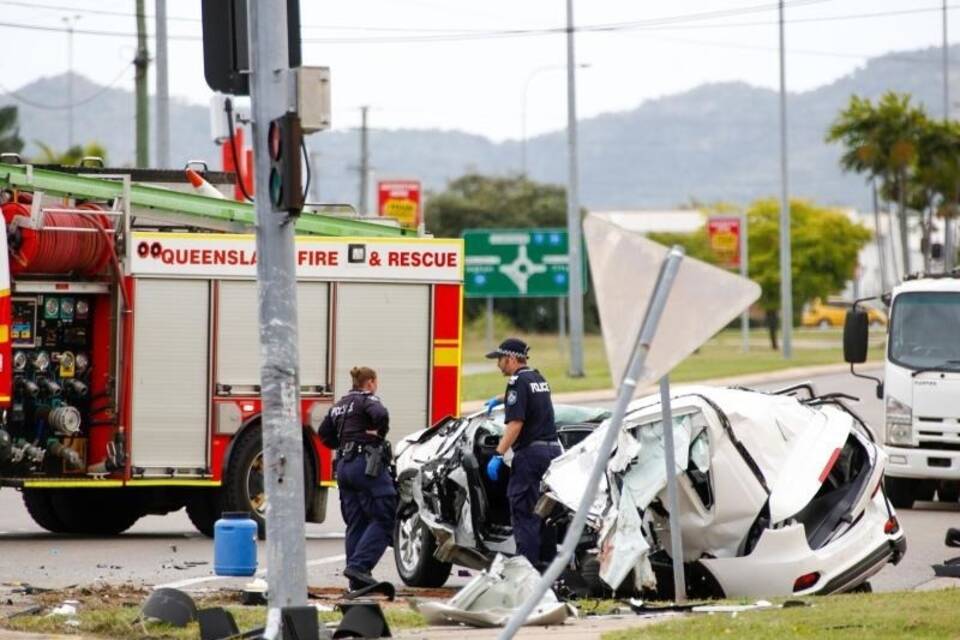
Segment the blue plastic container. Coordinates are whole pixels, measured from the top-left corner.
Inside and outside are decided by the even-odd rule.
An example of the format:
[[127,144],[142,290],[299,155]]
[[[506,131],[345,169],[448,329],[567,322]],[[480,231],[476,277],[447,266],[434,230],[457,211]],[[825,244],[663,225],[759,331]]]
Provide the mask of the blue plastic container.
[[247,512],[225,512],[215,524],[214,529],[214,570],[216,575],[223,576],[254,576],[257,566],[257,539],[258,527],[256,523]]

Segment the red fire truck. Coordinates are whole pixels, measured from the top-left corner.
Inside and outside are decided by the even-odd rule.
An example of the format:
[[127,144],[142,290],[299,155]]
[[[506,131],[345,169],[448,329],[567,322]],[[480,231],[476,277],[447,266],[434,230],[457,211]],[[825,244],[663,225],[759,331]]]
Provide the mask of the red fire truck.
[[[221,510],[250,511],[262,522],[264,507],[255,237],[250,233],[255,216],[249,204],[163,188],[158,183],[181,182],[178,172],[65,171],[0,162],[0,184],[7,233],[0,240],[0,486],[18,488],[34,521],[57,533],[118,534],[146,514],[162,514],[185,508],[196,528],[209,536]],[[349,368],[363,364],[379,371],[381,396],[391,412],[391,437],[397,437],[458,411],[461,351],[462,247],[459,240],[433,239],[399,227],[306,211],[297,221],[297,288],[301,395],[308,521],[323,522],[332,475],[331,452],[320,444],[315,432],[332,401],[349,388]]]

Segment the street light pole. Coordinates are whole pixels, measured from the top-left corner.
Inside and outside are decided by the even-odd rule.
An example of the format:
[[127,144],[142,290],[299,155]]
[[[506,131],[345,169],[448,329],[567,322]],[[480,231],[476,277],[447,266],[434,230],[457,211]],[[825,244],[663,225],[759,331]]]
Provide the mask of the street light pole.
[[780,75],[780,136],[781,158],[781,184],[780,223],[780,260],[782,339],[782,352],[785,359],[792,359],[792,329],[793,315],[792,298],[791,247],[790,213],[788,189],[787,121],[786,98],[784,15],[784,0],[779,0],[779,53]]
[[583,377],[583,299],[581,225],[580,219],[576,105],[573,0],[567,0],[567,83],[568,127],[568,158],[569,166],[567,196],[567,221],[569,248],[569,311],[570,357],[569,376],[574,377]]
[[[943,37],[942,46],[943,72],[943,101],[944,119],[947,123],[950,118],[949,65],[948,24],[948,13],[947,0],[943,0],[942,11],[942,33]],[[954,225],[956,221],[948,214],[944,219],[944,271],[949,271],[953,269],[956,250],[955,245]]]
[[156,0],[155,9],[156,67],[156,129],[157,167],[164,169],[170,168],[170,143],[169,102],[167,30],[166,0]]

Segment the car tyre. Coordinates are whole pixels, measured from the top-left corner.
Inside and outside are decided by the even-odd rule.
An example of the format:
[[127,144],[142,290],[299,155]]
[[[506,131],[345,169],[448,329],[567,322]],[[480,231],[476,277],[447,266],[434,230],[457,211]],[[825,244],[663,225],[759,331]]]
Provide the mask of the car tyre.
[[817,327],[822,330],[830,329],[831,325],[831,324],[829,320],[825,318],[823,319],[822,319],[817,323]]
[[404,583],[412,587],[437,588],[445,584],[452,570],[452,564],[437,560],[434,556],[437,546],[436,539],[420,518],[418,509],[400,510],[395,521],[393,546],[395,563],[399,574]]

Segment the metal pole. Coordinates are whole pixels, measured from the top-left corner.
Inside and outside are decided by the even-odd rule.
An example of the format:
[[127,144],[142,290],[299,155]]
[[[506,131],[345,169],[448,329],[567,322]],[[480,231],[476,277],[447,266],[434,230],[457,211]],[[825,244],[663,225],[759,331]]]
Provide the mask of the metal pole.
[[149,55],[147,47],[146,21],[144,6],[144,0],[136,0],[137,41],[137,52],[134,60],[135,70],[136,108],[136,167],[145,168],[149,165],[149,129],[147,72],[149,61]]
[[[741,216],[740,241],[740,275],[744,278],[749,278],[749,266],[748,262],[749,258],[748,235],[748,216],[745,211]],[[741,350],[748,353],[750,349],[749,320],[749,306],[741,315],[741,337],[742,341]]]
[[74,28],[75,22],[82,16],[77,15],[69,17],[64,17],[63,20],[67,24],[68,44],[68,67],[67,90],[68,116],[67,149],[73,148],[75,142],[74,131]]
[[[268,629],[275,631],[281,607],[306,605],[305,509],[304,502],[302,431],[300,420],[297,312],[294,258],[294,226],[286,215],[273,212],[268,198],[256,198],[261,377],[261,394],[263,405],[263,447],[265,488],[268,502],[267,511]],[[251,91],[256,193],[267,194],[270,169],[267,140],[269,121],[292,109],[294,104],[288,59],[286,0],[259,0],[247,3],[250,44]]]
[[168,73],[167,28],[166,0],[156,0],[155,10],[156,56],[156,126],[157,164],[158,168],[169,168],[171,163],[170,156],[169,92]]
[[629,363],[619,388],[616,402],[597,454],[597,464],[591,471],[579,506],[568,528],[562,545],[556,557],[542,576],[528,599],[515,611],[506,627],[497,638],[501,640],[508,640],[512,638],[568,564],[578,544],[601,477],[605,474],[608,460],[614,444],[621,429],[627,407],[634,394],[668,297],[684,256],[682,248],[676,246],[671,249],[662,265],[639,333],[634,344]]
[[321,154],[315,151],[310,154],[310,160],[313,173],[313,176],[310,187],[310,197],[312,201],[317,203],[321,202],[321,195],[320,182],[318,178],[320,171]]
[[570,359],[569,376],[574,377],[583,377],[583,293],[581,228],[579,193],[576,104],[573,0],[567,0],[567,52],[568,154],[569,168],[567,194],[567,221],[569,248],[569,313],[570,335]]
[[562,349],[562,344],[566,337],[567,330],[566,327],[566,308],[563,297],[558,297],[558,331]]
[[781,324],[782,328],[782,352],[785,359],[792,359],[792,338],[793,316],[792,293],[790,208],[788,193],[787,117],[786,96],[784,14],[784,0],[779,0],[780,119],[781,173],[780,235]]
[[[949,75],[948,15],[947,0],[943,0],[942,19],[943,42],[942,46],[943,68],[943,98],[944,120],[948,122],[951,114],[950,106]],[[953,207],[945,207],[947,214],[944,219],[944,272],[952,271],[956,251],[955,246],[954,221],[950,214]]]
[[682,603],[686,601],[686,589],[684,569],[682,544],[678,508],[678,499],[676,475],[676,461],[670,393],[669,377],[665,374],[660,381],[660,389],[666,470],[668,511],[671,543],[671,553],[674,582],[674,599],[676,603]]
[[876,243],[880,273],[880,294],[887,290],[887,276],[886,255],[885,257],[883,238],[878,205],[878,193],[875,179],[871,180],[873,210],[875,226]]
[[489,296],[486,299],[486,344],[492,349],[496,348],[494,333],[494,298]]
[[368,208],[368,190],[369,164],[368,131],[367,118],[369,106],[361,106],[361,133],[360,166],[359,170],[360,174],[359,195],[359,212],[361,216],[368,216],[370,212]]

